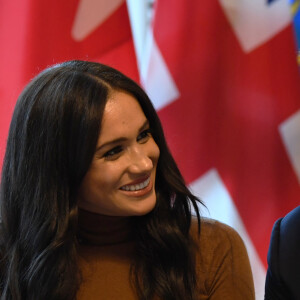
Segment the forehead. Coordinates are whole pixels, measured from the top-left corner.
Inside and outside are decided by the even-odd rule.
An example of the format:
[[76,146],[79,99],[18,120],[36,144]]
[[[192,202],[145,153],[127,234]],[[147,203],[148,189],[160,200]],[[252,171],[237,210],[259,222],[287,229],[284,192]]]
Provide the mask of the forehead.
[[103,114],[102,126],[108,123],[117,122],[121,121],[124,122],[130,121],[131,117],[134,117],[134,119],[144,119],[145,117],[144,113],[139,103],[134,96],[128,93],[121,91],[113,91],[109,97],[105,106]]
[[125,92],[119,91],[112,92],[107,101],[106,105],[104,109],[99,139],[103,139],[116,137],[116,135],[122,135],[126,134],[130,131],[138,130],[142,126],[146,120],[146,117],[138,101],[130,94]]

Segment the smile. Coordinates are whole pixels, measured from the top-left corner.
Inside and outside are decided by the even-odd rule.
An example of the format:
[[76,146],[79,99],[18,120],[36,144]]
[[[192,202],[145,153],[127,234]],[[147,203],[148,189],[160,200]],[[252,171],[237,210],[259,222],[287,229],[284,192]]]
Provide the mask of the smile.
[[148,186],[150,181],[150,177],[149,177],[143,182],[138,184],[130,185],[126,185],[121,187],[120,189],[126,191],[136,191],[141,190]]

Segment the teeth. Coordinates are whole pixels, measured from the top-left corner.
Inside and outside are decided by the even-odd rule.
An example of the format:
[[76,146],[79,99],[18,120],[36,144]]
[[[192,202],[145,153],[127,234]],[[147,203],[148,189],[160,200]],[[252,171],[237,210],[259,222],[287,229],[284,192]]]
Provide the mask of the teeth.
[[148,185],[150,181],[150,176],[148,179],[143,182],[139,184],[133,185],[128,185],[121,187],[121,190],[130,191],[135,191],[140,190],[144,188]]

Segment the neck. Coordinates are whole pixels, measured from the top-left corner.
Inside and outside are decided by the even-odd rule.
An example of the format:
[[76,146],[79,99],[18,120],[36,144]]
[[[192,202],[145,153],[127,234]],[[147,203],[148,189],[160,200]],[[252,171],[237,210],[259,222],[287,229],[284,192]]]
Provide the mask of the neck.
[[79,241],[83,243],[93,244],[98,245],[108,245],[122,243],[132,240],[131,222],[131,218],[129,217],[108,216],[86,211],[87,210],[79,209],[78,214],[78,233]]

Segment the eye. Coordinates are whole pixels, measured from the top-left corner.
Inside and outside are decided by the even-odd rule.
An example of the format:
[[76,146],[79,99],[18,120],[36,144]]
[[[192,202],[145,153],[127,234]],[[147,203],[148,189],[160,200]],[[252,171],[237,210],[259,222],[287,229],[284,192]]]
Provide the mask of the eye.
[[139,142],[147,142],[150,137],[152,136],[150,128],[147,129],[143,131],[138,135],[137,140]]
[[104,158],[108,160],[113,160],[118,158],[121,151],[122,153],[123,149],[121,146],[117,146],[108,151],[103,155]]

